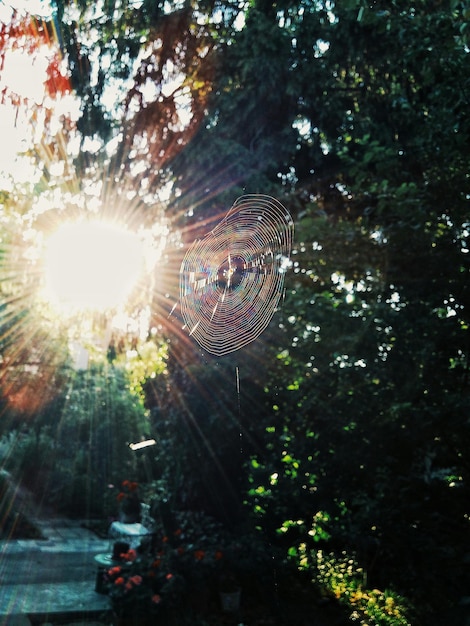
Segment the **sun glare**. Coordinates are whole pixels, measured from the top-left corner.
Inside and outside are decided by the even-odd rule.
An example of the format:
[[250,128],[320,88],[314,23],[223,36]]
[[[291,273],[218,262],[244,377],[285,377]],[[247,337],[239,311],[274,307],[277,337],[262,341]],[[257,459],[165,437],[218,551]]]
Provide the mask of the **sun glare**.
[[82,310],[105,310],[114,308],[124,303],[136,286],[142,271],[144,262],[143,243],[136,234],[115,224],[96,221],[88,221],[77,223],[66,223],[59,227],[47,240],[45,254],[45,267],[46,299],[62,312],[76,312]]

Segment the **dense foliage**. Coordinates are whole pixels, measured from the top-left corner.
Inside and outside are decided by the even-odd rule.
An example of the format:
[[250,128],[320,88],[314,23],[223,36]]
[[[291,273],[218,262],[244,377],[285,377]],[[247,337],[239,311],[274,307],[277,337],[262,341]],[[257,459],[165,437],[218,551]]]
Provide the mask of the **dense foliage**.
[[[241,193],[269,193],[282,200],[295,219],[296,242],[283,305],[265,335],[244,350],[219,360],[200,352],[180,328],[177,314],[153,305],[153,322],[168,342],[167,366],[137,377],[147,406],[133,405],[124,391],[130,380],[116,369],[88,371],[63,406],[48,405],[31,421],[30,450],[17,463],[41,463],[38,450],[59,425],[78,446],[73,466],[64,453],[59,464],[43,468],[62,477],[64,493],[80,473],[83,491],[97,499],[103,481],[118,479],[98,464],[108,463],[136,428],[156,435],[159,445],[142,453],[142,471],[150,472],[159,495],[175,509],[205,510],[226,523],[249,519],[265,538],[320,586],[348,604],[362,624],[446,624],[462,620],[468,595],[469,403],[469,121],[470,76],[467,2],[364,2],[360,0],[268,3],[258,0],[243,6],[234,3],[56,2],[60,41],[72,89],[80,97],[81,111],[77,126],[83,145],[74,162],[78,179],[109,177],[121,190],[134,187],[144,201],[143,220],[152,218],[157,185],[167,184],[166,214],[177,234],[161,272],[177,274],[184,243],[202,235]],[[2,343],[8,349],[14,317],[2,316]],[[164,281],[168,303],[177,299],[177,277]],[[79,421],[72,410],[79,398],[82,405]],[[85,138],[98,141],[98,154],[91,149]],[[13,372],[3,367],[2,381]]]
[[[236,190],[263,191],[277,187],[297,219],[297,247],[290,287],[283,305],[277,354],[266,355],[265,408],[251,431],[265,427],[264,444],[248,464],[250,486],[248,499],[263,531],[280,535],[293,554],[325,542],[334,550],[355,553],[372,586],[392,586],[414,602],[419,612],[436,614],[458,604],[465,594],[468,463],[465,459],[468,442],[468,146],[468,54],[465,37],[466,8],[459,3],[429,11],[423,3],[366,7],[352,1],[336,7],[314,5],[254,6],[228,54],[214,102],[214,123],[206,126],[174,164],[183,177],[201,170],[188,167],[192,154],[201,153],[209,184],[236,182]],[[210,211],[217,203],[212,196],[201,202]]]
[[121,369],[111,366],[91,366],[88,371],[68,372],[67,385],[52,404],[29,420],[13,429],[2,445],[3,466],[40,500],[56,510],[75,516],[104,516],[116,515],[118,507],[112,485],[118,485],[125,476],[137,477],[144,471],[129,448],[130,436],[140,433],[145,436],[149,429],[148,418],[139,400],[129,392],[125,374]]

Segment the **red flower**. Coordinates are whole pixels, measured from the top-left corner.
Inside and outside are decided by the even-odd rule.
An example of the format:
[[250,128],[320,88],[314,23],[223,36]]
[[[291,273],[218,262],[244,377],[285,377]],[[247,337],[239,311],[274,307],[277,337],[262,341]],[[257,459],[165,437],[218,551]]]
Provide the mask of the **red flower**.
[[196,550],[194,553],[196,560],[201,561],[205,556],[205,552],[202,550]]
[[136,550],[132,549],[131,549],[126,553],[124,553],[120,555],[121,557],[122,558],[127,561],[130,562],[134,561],[137,557],[137,553]]
[[156,604],[160,603],[161,601],[161,596],[158,594],[154,594],[151,599],[152,602]]
[[117,495],[117,499],[119,503],[120,502],[126,497],[125,493],[121,492],[120,491]]
[[168,580],[170,580],[175,576],[172,573],[168,573],[166,576],[167,581]]
[[132,482],[128,480],[124,480],[123,482],[122,480],[121,486],[124,492],[133,492],[137,490],[138,488],[138,483],[136,482]]
[[135,575],[130,578],[130,580],[131,582],[136,585],[140,585],[141,584],[143,579],[142,578],[140,575]]
[[115,580],[114,584],[117,585],[121,585],[125,582],[123,577],[119,577]]
[[182,533],[182,529],[176,529],[178,530],[174,531],[174,536],[176,536],[176,537],[181,535]]
[[177,551],[179,555],[180,555],[184,554],[185,550],[183,546],[179,546],[181,547],[178,547]]
[[222,551],[219,550],[215,552],[215,560],[221,560],[223,558],[223,554]]

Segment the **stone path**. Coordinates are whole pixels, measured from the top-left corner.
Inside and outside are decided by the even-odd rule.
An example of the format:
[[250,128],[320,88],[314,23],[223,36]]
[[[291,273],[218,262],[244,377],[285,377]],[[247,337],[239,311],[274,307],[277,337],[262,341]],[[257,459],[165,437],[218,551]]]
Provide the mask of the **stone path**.
[[[61,518],[32,520],[41,530],[45,540],[0,540],[0,626],[110,626],[110,609],[109,598],[95,591],[97,568],[94,559],[95,554],[111,553],[112,541],[100,539],[92,532],[83,527],[80,522]],[[339,626],[346,623],[334,610],[330,618],[328,608],[304,611],[297,621],[289,609],[289,624],[315,626]],[[272,614],[270,609],[262,619],[258,616],[248,619],[249,624],[267,625],[281,622],[268,617]],[[218,626],[240,623],[233,617],[225,615],[220,620],[209,622]]]
[[82,624],[86,618],[87,626],[91,626],[90,618],[109,612],[109,599],[95,591],[95,584],[97,568],[94,559],[95,554],[110,552],[111,541],[98,538],[94,533],[84,528],[81,522],[62,518],[32,520],[39,527],[45,539],[24,540],[10,539],[0,541],[0,626],[22,626],[28,624],[51,624],[60,616],[61,623],[65,623],[66,616],[70,615],[70,622],[74,619],[82,617]]

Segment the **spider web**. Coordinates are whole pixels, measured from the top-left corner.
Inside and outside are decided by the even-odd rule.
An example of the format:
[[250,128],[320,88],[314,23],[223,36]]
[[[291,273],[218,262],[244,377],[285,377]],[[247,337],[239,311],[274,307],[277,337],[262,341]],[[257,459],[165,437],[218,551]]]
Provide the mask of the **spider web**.
[[276,310],[283,291],[285,273],[290,261],[293,233],[293,221],[289,213],[279,201],[267,195],[246,195],[237,199],[223,220],[201,240],[195,241],[187,251],[180,268],[180,301],[182,316],[189,333],[207,352],[219,356],[238,350],[255,339],[266,329]]

